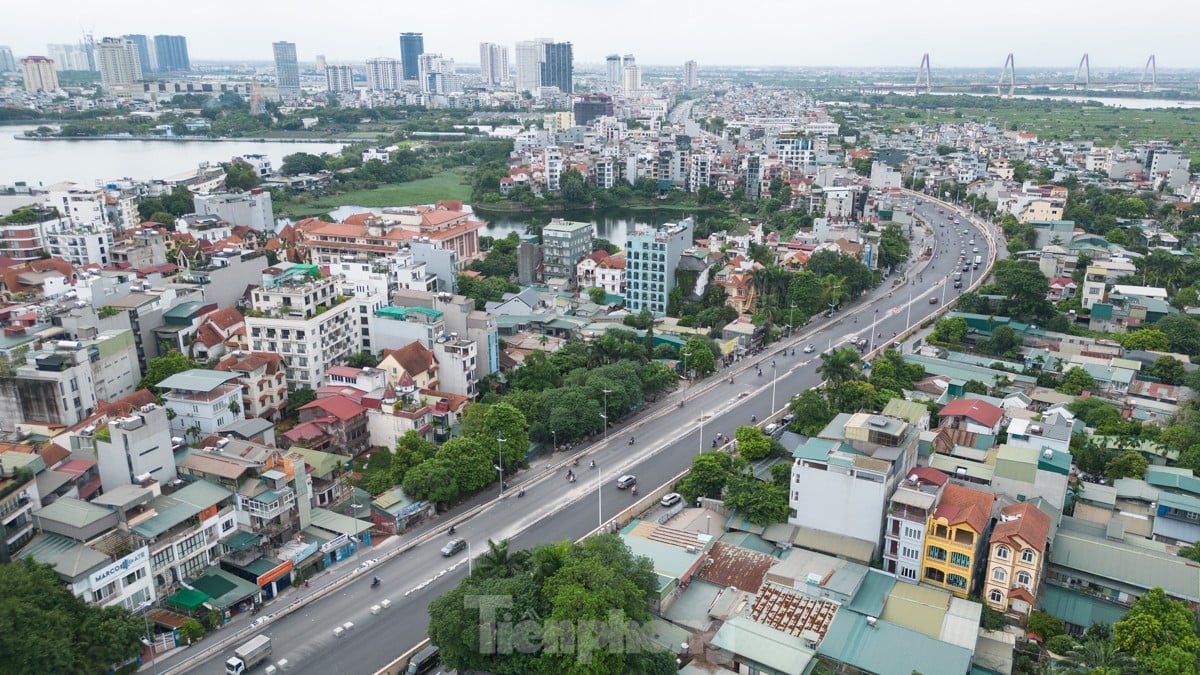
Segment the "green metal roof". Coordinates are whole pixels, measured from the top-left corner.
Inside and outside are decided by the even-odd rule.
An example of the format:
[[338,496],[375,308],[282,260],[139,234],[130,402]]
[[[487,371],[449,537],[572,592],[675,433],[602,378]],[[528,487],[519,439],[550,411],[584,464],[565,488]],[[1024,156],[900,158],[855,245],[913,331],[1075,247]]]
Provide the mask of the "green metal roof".
[[802,640],[760,623],[756,622],[745,616],[734,616],[725,622],[713,637],[711,643],[717,647],[782,673],[804,673],[815,656],[813,652],[805,648]]
[[370,523],[350,516],[346,516],[324,508],[312,508],[311,513],[311,525],[337,534],[356,535],[368,530],[372,527]]
[[969,477],[985,481],[990,484],[995,474],[995,466],[958,458],[941,453],[935,453],[931,455],[929,465],[952,476],[956,475],[957,469],[962,467]]
[[866,615],[879,617],[882,613],[893,588],[897,582],[895,577],[874,569],[869,569],[863,581],[848,606],[851,611]]
[[190,518],[232,496],[233,492],[219,485],[202,480],[198,480],[170,495],[164,495],[156,498],[151,504],[158,514],[130,529],[142,537],[156,537]]
[[421,307],[406,307],[386,306],[376,310],[375,315],[391,319],[400,320],[405,320],[410,313],[415,314],[420,314],[431,318],[438,319],[443,316],[443,312],[429,308]]
[[243,531],[239,531],[223,542],[224,545],[227,549],[235,551],[245,551],[261,542],[262,536]]
[[287,451],[301,455],[305,463],[312,468],[311,475],[318,477],[322,477],[330,475],[345,464],[346,458],[336,454],[294,446]]
[[209,596],[210,603],[220,609],[225,609],[256,595],[260,590],[255,584],[218,568],[209,567],[204,574],[191,582],[192,587]]
[[203,369],[192,369],[172,375],[158,383],[159,389],[176,389],[190,391],[210,391],[229,381],[237,379],[238,375],[234,373]]
[[1163,543],[1131,536],[1119,541],[1107,539],[1105,527],[1070,517],[1063,517],[1052,547],[1050,559],[1053,566],[1072,569],[1137,588],[1146,589],[1161,586],[1170,596],[1193,602],[1200,601],[1200,564],[1176,555]]
[[883,415],[902,419],[914,424],[920,421],[924,416],[928,415],[929,411],[923,404],[917,402],[896,398],[889,400],[882,412]]
[[167,598],[166,602],[170,604],[188,611],[195,610],[211,598],[207,594],[192,588],[183,588]]
[[1111,626],[1125,615],[1125,608],[1094,596],[1078,593],[1056,585],[1047,583],[1043,586],[1042,609],[1053,616],[1075,625],[1087,627],[1097,623]]
[[1148,469],[1146,473],[1146,482],[1153,486],[1171,488],[1190,493],[1194,495],[1200,495],[1200,478],[1196,478],[1189,469],[1154,466]]
[[971,665],[972,651],[883,620],[869,624],[867,615],[845,610],[836,612],[828,631],[817,650],[821,656],[873,673],[967,673]]

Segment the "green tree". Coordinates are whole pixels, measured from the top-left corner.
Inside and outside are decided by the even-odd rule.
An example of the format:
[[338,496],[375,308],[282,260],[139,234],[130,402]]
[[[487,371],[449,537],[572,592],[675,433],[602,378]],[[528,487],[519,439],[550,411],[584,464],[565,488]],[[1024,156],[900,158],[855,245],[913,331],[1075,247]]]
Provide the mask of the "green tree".
[[934,332],[932,337],[937,342],[948,344],[961,344],[968,333],[969,327],[965,319],[958,317],[940,319],[936,322]]
[[1024,317],[1045,317],[1053,314],[1053,307],[1047,299],[1050,284],[1035,262],[1006,259],[996,262],[993,272],[995,283],[994,287],[998,294],[1005,296],[1007,306],[1011,314]]
[[[1161,587],[1155,587],[1140,597],[1123,617],[1113,625],[1114,642],[1120,650],[1134,657],[1138,662],[1142,672],[1193,673],[1193,665],[1200,649],[1200,639],[1197,635],[1196,617],[1187,606],[1168,597]],[[1165,664],[1174,663],[1170,668]]]
[[1083,642],[1077,644],[1064,655],[1067,663],[1075,667],[1080,675],[1087,673],[1091,675],[1130,675],[1135,672],[1135,665],[1133,660],[1126,654],[1120,651],[1110,639],[1088,639]]
[[379,360],[372,354],[368,351],[361,351],[350,355],[347,360],[346,365],[355,368],[364,368],[373,367],[378,364]]
[[861,376],[860,361],[858,352],[850,348],[840,348],[828,352],[822,353],[820,357],[821,362],[817,369],[818,374],[825,380],[826,387],[834,401],[840,401],[841,391],[844,384]]
[[1140,452],[1133,450],[1127,450],[1110,460],[1105,467],[1105,477],[1112,481],[1122,478],[1133,478],[1140,479],[1144,476],[1148,466],[1148,461]]
[[595,304],[600,305],[604,305],[607,295],[604,288],[598,286],[587,289],[587,293],[590,301]]
[[764,434],[757,426],[741,426],[735,432],[735,438],[737,442],[738,454],[748,461],[753,462],[766,458],[771,452],[771,439]]
[[730,477],[726,490],[724,505],[744,516],[749,521],[759,525],[767,525],[780,522],[786,522],[789,515],[788,487],[758,480],[754,477],[736,473]]
[[463,422],[463,435],[475,437],[483,448],[487,448],[490,456],[495,457],[500,453],[505,474],[513,472],[523,463],[530,447],[529,426],[525,416],[515,407],[504,402],[490,405],[475,403],[468,407]]
[[1124,348],[1129,350],[1166,351],[1169,347],[1170,343],[1168,335],[1161,330],[1153,328],[1143,328],[1125,334],[1115,336]]
[[165,355],[151,359],[148,365],[146,373],[139,383],[139,389],[146,388],[156,392],[158,383],[175,374],[195,368],[195,364],[179,351],[171,350]]
[[1091,390],[1096,387],[1096,383],[1093,377],[1084,369],[1078,366],[1074,366],[1065,372],[1057,391],[1071,395],[1078,395],[1087,390]]
[[686,353],[686,366],[688,371],[704,376],[715,372],[716,358],[713,352],[711,341],[704,337],[694,336],[688,339],[681,351],[681,360]]
[[194,619],[188,619],[181,624],[179,628],[180,637],[183,638],[184,644],[190,644],[199,640],[203,637],[206,631],[203,625],[198,621]]
[[232,191],[244,191],[252,189],[258,186],[260,182],[258,174],[250,164],[242,160],[238,159],[221,165],[226,172],[225,183],[226,188]]
[[1003,325],[997,327],[993,330],[992,335],[981,347],[986,353],[998,356],[1006,356],[1011,354],[1015,354],[1016,350],[1022,345],[1022,339],[1013,328]]
[[1063,624],[1061,620],[1045,612],[1039,610],[1031,613],[1028,618],[1026,630],[1040,637],[1045,641],[1064,632]]
[[123,663],[140,653],[145,630],[143,621],[117,606],[97,607],[77,598],[61,583],[52,567],[24,558],[17,561],[0,565],[0,616],[4,617],[4,630],[0,632],[0,653],[9,655],[2,670],[15,675],[38,675],[46,673],[105,673],[115,664]]
[[300,152],[284,156],[280,169],[281,173],[286,176],[291,176],[317,173],[326,169],[326,161],[323,157],[304,152]]
[[736,465],[741,463],[727,453],[718,451],[701,452],[694,460],[690,472],[679,483],[678,490],[685,500],[692,502],[701,497],[719,499]]
[[789,410],[795,417],[791,427],[794,431],[807,436],[815,436],[835,417],[837,413],[817,389],[807,389],[789,403]]
[[1183,383],[1184,379],[1188,374],[1182,362],[1175,358],[1170,356],[1161,356],[1154,361],[1150,366],[1146,368],[1146,374],[1156,378],[1165,384],[1172,385],[1178,385]]
[[298,417],[300,408],[316,400],[316,394],[311,388],[303,387],[288,393],[288,400],[285,411],[286,416],[291,417]]
[[1159,330],[1166,334],[1168,338],[1168,350],[1193,356],[1200,355],[1200,323],[1186,314],[1173,314],[1165,317],[1152,324],[1152,328]]
[[904,262],[910,257],[910,249],[908,240],[898,224],[890,223],[881,231],[879,258],[880,267],[891,268]]

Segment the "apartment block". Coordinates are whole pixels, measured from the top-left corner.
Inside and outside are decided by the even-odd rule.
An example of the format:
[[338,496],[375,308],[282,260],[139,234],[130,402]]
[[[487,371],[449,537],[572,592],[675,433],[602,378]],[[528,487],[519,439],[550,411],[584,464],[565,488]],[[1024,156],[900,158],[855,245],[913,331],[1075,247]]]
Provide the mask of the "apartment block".
[[926,530],[927,523],[949,479],[946,474],[928,467],[919,467],[912,470],[891,497],[884,536],[883,570],[903,581],[910,583],[919,583],[923,566]]
[[242,387],[235,374],[203,369],[193,369],[170,376],[158,384],[165,406],[172,411],[170,428],[174,434],[181,437],[192,437],[195,441],[216,432],[224,426],[246,419],[241,405]]
[[546,279],[558,278],[566,280],[571,287],[575,286],[577,281],[576,264],[592,251],[593,227],[591,223],[571,222],[556,218],[543,228],[542,234],[544,273]]
[[275,225],[271,193],[260,188],[254,188],[247,192],[237,193],[221,193],[199,194],[193,196],[193,204],[196,214],[214,216],[233,225],[245,225],[258,232],[267,232],[275,230]]
[[631,230],[626,236],[626,304],[629,311],[636,314],[644,308],[656,316],[665,315],[669,293],[674,286],[677,266],[682,253],[693,245],[694,222],[689,218],[673,224],[669,223],[657,229],[639,228]]
[[121,486],[140,484],[151,479],[165,484],[177,477],[171,429],[166,408],[149,402],[125,416],[110,419],[105,426],[92,432],[98,468],[104,492],[110,492]]

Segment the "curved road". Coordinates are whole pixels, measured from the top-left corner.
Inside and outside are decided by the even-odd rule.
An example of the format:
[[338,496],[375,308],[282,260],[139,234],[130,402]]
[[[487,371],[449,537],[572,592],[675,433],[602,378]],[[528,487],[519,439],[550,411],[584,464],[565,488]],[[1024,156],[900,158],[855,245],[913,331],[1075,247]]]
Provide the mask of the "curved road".
[[[968,218],[924,197],[925,204],[917,207],[917,214],[931,224],[933,233],[928,242],[936,246],[934,260],[914,262],[911,274],[916,283],[890,288],[889,282],[842,311],[799,329],[795,336],[704,381],[682,388],[658,406],[591,446],[577,470],[579,481],[567,484],[563,456],[555,457],[555,469],[537,465],[515,479],[527,489],[527,497],[519,500],[511,490],[458,525],[458,535],[467,538],[476,557],[486,550],[487,540],[509,538],[514,549],[580,538],[606,521],[632,505],[630,492],[616,489],[613,481],[623,473],[635,473],[647,494],[685,470],[698,452],[710,448],[716,432],[731,434],[755,414],[761,423],[793,396],[818,385],[819,352],[855,336],[868,337],[872,322],[887,342],[910,326],[917,326],[942,306],[943,286],[947,303],[988,270],[990,240],[972,225],[972,235],[962,236]],[[273,661],[288,660],[287,673],[373,673],[426,637],[428,604],[458,583],[467,566],[467,553],[444,559],[438,551],[447,539],[444,521],[422,534],[394,538],[362,555],[378,562],[352,571],[342,570],[314,579],[314,588],[301,593],[326,595],[289,613],[278,602],[294,602],[295,591],[264,610],[274,618],[259,629],[273,637]],[[236,622],[196,649],[163,660],[161,672],[223,673],[223,663],[234,647],[258,632]],[[973,260],[971,237],[984,261],[979,270],[963,274],[963,290],[947,288],[962,247]],[[201,660],[215,639],[230,640],[235,642]],[[939,207],[964,223],[955,227],[937,212]],[[914,253],[923,249],[921,228],[915,227]],[[374,615],[370,607],[386,598],[392,605]],[[379,575],[384,582],[381,588],[370,588],[371,575]],[[350,621],[354,626],[335,638],[334,629]],[[801,353],[808,343],[815,344],[815,353]],[[686,397],[686,407],[675,407],[680,397]],[[589,459],[597,461],[598,469],[588,469]],[[763,376],[756,376],[755,364],[761,364]],[[736,376],[732,386],[727,379],[730,371]],[[787,346],[789,356],[776,355]],[[630,447],[631,434],[639,440]]]

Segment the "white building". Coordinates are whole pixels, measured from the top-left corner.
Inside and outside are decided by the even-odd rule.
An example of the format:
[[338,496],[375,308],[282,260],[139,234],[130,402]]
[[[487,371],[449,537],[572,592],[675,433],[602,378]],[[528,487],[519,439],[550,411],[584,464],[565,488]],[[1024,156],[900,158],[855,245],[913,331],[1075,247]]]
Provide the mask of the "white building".
[[399,59],[383,57],[379,57],[366,60],[366,67],[367,89],[374,91],[396,91],[401,89],[403,81],[401,63]]
[[508,59],[508,47],[488,42],[480,43],[480,62],[481,76],[484,84],[495,86],[507,81],[509,68]]
[[107,493],[120,486],[141,483],[147,476],[164,484],[177,478],[170,423],[165,408],[151,402],[123,417],[110,419],[105,428],[92,434],[97,458],[97,464],[103,490]]
[[61,258],[77,267],[96,265],[103,267],[109,267],[112,260],[111,255],[113,247],[113,230],[106,226],[61,227],[56,224],[47,223],[45,228],[44,247],[49,256]]
[[705,186],[711,187],[712,175],[713,157],[708,154],[695,153],[690,156],[689,161],[687,187],[688,191],[694,193],[699,191],[700,187]]
[[33,94],[40,91],[49,94],[58,91],[59,85],[54,61],[43,56],[30,56],[20,60],[24,88],[27,93]]
[[554,40],[547,38],[517,42],[515,47],[516,75],[514,83],[517,92],[534,92],[541,84],[541,66],[545,58],[545,45]]
[[340,364],[353,353],[361,350],[362,343],[360,319],[368,316],[367,308],[355,299],[338,295],[339,280],[331,278],[320,278],[317,266],[283,263],[264,271],[262,285],[252,291],[253,311],[245,317],[251,351],[267,351],[280,354],[287,366],[286,377],[290,387],[318,389],[325,383],[325,373],[329,367]]
[[61,216],[68,219],[74,227],[101,227],[106,225],[105,212],[105,192],[99,188],[86,186],[71,182],[61,182],[47,187],[42,190],[44,206],[56,208]]
[[640,91],[642,87],[640,67],[635,63],[629,63],[623,67],[623,89],[626,95],[630,95]]
[[445,392],[474,397],[477,392],[477,378],[476,374],[477,362],[477,348],[475,342],[467,339],[460,339],[456,333],[452,333],[448,336],[444,336],[435,341],[433,349],[439,364],[439,389]]
[[935,509],[948,478],[943,472],[927,467],[913,469],[892,495],[885,528],[882,566],[884,571],[894,575],[901,580],[915,584],[920,582],[923,563],[925,533],[929,517]]
[[255,188],[247,192],[199,194],[193,195],[193,207],[196,214],[214,216],[233,225],[245,225],[258,232],[274,231],[274,222],[272,196],[270,192],[259,188]]
[[242,387],[235,373],[201,369],[192,369],[168,377],[157,385],[162,392],[162,399],[168,409],[172,411],[170,426],[172,433],[181,437],[191,434],[197,440],[214,433],[223,426],[246,419],[241,405]]
[[221,541],[237,532],[234,493],[226,488],[204,480],[198,480],[168,495],[161,495],[149,502],[147,511],[154,514],[130,527],[131,531],[146,540],[150,549],[152,573],[155,587],[160,595],[166,594],[182,582],[199,576],[223,555]]
[[122,38],[104,38],[96,47],[96,62],[100,70],[102,87],[109,88],[124,85],[130,85],[142,80],[143,76],[139,54],[136,44],[130,40]]
[[686,88],[692,89],[698,87],[698,67],[696,61],[690,60],[684,63],[683,85]]
[[332,92],[345,92],[354,91],[353,73],[350,65],[328,65],[325,70],[327,85],[327,91]]

